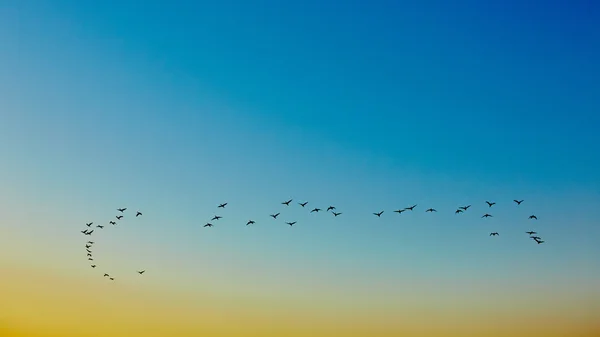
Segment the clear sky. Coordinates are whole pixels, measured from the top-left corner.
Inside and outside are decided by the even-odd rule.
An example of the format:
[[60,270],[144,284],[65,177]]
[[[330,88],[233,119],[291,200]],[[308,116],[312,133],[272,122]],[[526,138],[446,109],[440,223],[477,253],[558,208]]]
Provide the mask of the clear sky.
[[[600,332],[600,225],[600,7],[592,1],[412,1],[132,1],[5,0],[0,2],[0,330],[2,336],[221,336],[591,336]],[[79,233],[91,222],[108,226],[88,237]],[[91,238],[96,269],[90,268],[83,245]],[[331,205],[344,214],[309,213],[309,209]],[[128,208],[118,226],[109,225],[119,206]],[[538,246],[524,232],[534,230],[546,241]],[[212,229],[202,227],[215,213],[223,216]],[[453,214],[458,206],[473,204],[464,214]],[[417,203],[414,212],[392,212]],[[104,272],[116,277],[113,283],[102,277]],[[293,197],[289,208],[280,203]],[[519,207],[511,200],[525,199]],[[371,214],[385,210],[380,219]],[[484,201],[498,202],[491,209]],[[268,215],[281,212],[277,221]],[[308,200],[307,209],[296,204]]]

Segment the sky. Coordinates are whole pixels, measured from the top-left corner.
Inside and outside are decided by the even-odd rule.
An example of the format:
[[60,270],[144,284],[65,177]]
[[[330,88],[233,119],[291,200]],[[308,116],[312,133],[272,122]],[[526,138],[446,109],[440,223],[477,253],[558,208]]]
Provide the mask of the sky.
[[[337,1],[131,1],[0,1],[0,271],[0,335],[9,337],[134,336],[425,336],[594,336],[600,332],[600,226],[600,133],[600,7],[590,1]],[[80,233],[88,222],[107,226],[86,237]],[[93,240],[93,270],[83,250],[87,240]],[[341,216],[309,210],[334,205]],[[128,207],[117,226],[110,225],[120,207]],[[524,232],[537,231],[545,244],[536,244]],[[223,216],[212,228],[202,227],[216,214]],[[462,205],[473,205],[465,213],[453,214]],[[416,204],[414,212],[392,212]]]

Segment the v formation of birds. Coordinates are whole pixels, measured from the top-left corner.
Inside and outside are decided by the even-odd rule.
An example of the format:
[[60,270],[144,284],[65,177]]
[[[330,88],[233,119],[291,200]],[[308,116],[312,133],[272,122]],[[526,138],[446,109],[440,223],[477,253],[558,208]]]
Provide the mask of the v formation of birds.
[[[298,202],[297,204],[311,213],[317,213],[322,212],[331,214],[336,218],[344,213],[338,212],[336,207],[330,205],[324,210],[317,207],[311,209],[309,206],[307,209],[308,202]],[[115,217],[115,219],[108,222],[109,225],[116,226],[124,218],[127,208],[117,208],[118,213]],[[91,264],[91,268],[96,268],[97,266],[94,262],[91,249],[95,242],[93,241],[87,241],[86,244],[87,257]],[[531,230],[526,232],[532,240],[538,244],[545,243],[536,231]],[[406,212],[414,212],[418,205],[417,204],[392,211],[400,215]],[[214,215],[203,227],[211,228],[224,216]],[[91,229],[94,222],[86,223],[86,229],[80,232],[87,236],[91,236],[96,229]],[[468,211],[471,205],[465,205],[457,208],[454,212],[457,215],[462,214]],[[276,221],[282,212],[277,212],[269,215],[269,217]],[[290,199],[281,203],[281,205],[290,207],[294,199]],[[105,272],[102,276],[114,282],[115,278],[110,274]],[[496,202],[485,201],[488,207],[490,213]],[[380,211],[371,213],[377,218],[381,218],[385,211]],[[246,222],[246,226],[257,224],[255,220],[250,219]],[[228,203],[222,203],[217,206],[217,209],[225,209]],[[297,224],[297,221],[283,222],[291,227]],[[487,212],[480,217],[484,219],[494,216]],[[435,208],[429,208],[424,211],[430,213],[438,212]],[[527,218],[530,220],[538,220],[537,216],[532,214]],[[517,207],[525,200],[517,200],[513,200]],[[499,232],[491,232],[489,236],[494,237],[499,236]],[[136,211],[135,218],[142,216],[142,212]],[[102,225],[96,225],[95,228],[101,230],[106,226]],[[136,274],[143,275],[145,270],[138,270]]]

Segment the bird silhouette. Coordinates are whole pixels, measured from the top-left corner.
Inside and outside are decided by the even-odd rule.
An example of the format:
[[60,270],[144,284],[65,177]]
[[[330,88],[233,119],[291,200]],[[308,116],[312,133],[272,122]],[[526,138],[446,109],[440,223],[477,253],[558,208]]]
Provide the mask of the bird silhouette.
[[519,205],[525,200],[515,200],[517,199],[513,200],[516,204],[517,202],[517,205]]
[[458,208],[461,209],[465,211],[468,210],[469,207],[471,207],[471,205],[466,205],[468,206],[463,206]]
[[255,224],[255,221],[251,220],[249,220],[246,225]]
[[208,223],[203,226],[204,227],[212,227],[214,226],[210,223]]
[[297,223],[296,222],[296,221],[292,222],[286,222],[286,224],[290,225],[288,226],[292,226]]
[[140,271],[137,271],[140,275],[144,273],[146,271],[144,270]]
[[221,216],[215,215],[211,220],[211,221],[216,220],[218,220],[222,218]]
[[385,211],[381,211],[377,213],[374,213],[372,214],[378,217],[380,217],[384,212]]
[[427,209],[426,212],[436,212],[438,211],[432,208],[429,209]]
[[455,214],[458,214],[463,212],[463,210],[461,209],[457,209],[455,212]]
[[283,204],[287,206],[289,206],[289,205],[292,201],[292,199],[289,200],[284,202],[280,203]]
[[97,225],[96,227],[102,229],[105,227],[101,225]]
[[122,213],[126,210],[128,209],[126,208],[121,208],[117,209],[117,210]]
[[92,227],[90,226],[94,223],[92,222],[88,223],[86,223],[87,228],[88,227]]
[[542,239],[540,237],[536,236],[530,236],[531,239],[536,240],[536,241]]
[[537,217],[535,215],[531,215],[530,217],[529,215],[529,219],[533,219],[537,220]]
[[91,253],[87,253],[87,257],[92,257],[92,254]]
[[141,212],[137,211],[136,216],[137,217],[143,215]]
[[541,244],[545,242],[546,241],[540,240],[534,240],[538,243],[536,244]]
[[117,221],[118,220],[120,220],[124,217],[122,216],[116,216]]
[[224,207],[228,204],[226,203],[222,203],[224,204],[221,204],[217,207],[220,208],[226,208]]
[[302,205],[300,206],[305,207],[306,206],[308,202],[303,202],[305,203],[299,203],[299,205]]
[[332,212],[332,214],[336,217],[342,214],[340,211],[340,213]]
[[404,208],[407,210],[413,211],[414,209],[417,205],[416,204],[410,207]]
[[113,277],[109,277],[110,280],[113,281],[114,281],[114,278]]
[[110,275],[105,273],[103,277],[109,277]]
[[96,268],[96,265],[91,265],[92,268]]
[[493,202],[486,201],[486,203],[487,203],[489,207],[491,207],[497,203]]
[[333,206],[329,206],[326,210],[327,212],[331,210],[335,210],[337,208]]
[[92,231],[88,231],[85,235],[86,235],[90,236],[94,231],[95,230],[90,230]]
[[400,214],[406,211],[406,209],[399,209],[394,211],[392,211]]
[[87,243],[91,245],[95,244],[94,243],[93,241],[88,241]]
[[528,231],[530,232],[525,232],[530,235],[537,234],[537,232],[533,231]]
[[93,258],[89,257],[91,258],[88,258],[89,261],[93,261]]
[[275,219],[280,215],[280,213],[276,213],[276,214],[269,215]]
[[500,235],[496,232],[492,232],[494,233],[490,233],[490,236],[496,236]]
[[88,244],[84,247],[88,248],[91,248],[91,245]]
[[482,218],[493,217],[492,215],[486,213],[486,214],[483,215]]
[[108,222],[113,225],[116,225],[116,222],[112,221]]
[[88,249],[85,250],[89,253],[92,253],[92,251]]
[[322,210],[319,208],[313,208],[315,209],[311,210],[311,214],[313,212],[318,212]]

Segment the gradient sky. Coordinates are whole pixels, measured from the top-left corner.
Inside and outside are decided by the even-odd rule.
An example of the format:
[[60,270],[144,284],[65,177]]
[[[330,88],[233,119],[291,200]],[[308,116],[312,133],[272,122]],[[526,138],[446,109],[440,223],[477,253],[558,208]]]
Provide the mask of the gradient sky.
[[[600,7],[591,1],[375,1],[138,1],[0,0],[0,336],[261,336],[592,336],[600,331],[600,155]],[[93,234],[96,271],[85,260],[83,228],[86,222],[105,223],[114,218],[117,206],[130,208],[121,224]],[[295,202],[307,200],[312,207],[337,206],[342,215],[310,214]],[[523,232],[536,229],[546,244],[537,245]],[[201,227],[216,213],[224,216],[213,229]],[[418,204],[414,212],[397,215],[392,210]],[[465,203],[474,205],[465,214],[455,215],[454,210]],[[105,271],[117,278],[111,283],[101,277]],[[131,212],[140,209],[145,216],[135,219]],[[223,201],[230,204],[218,213],[216,206]],[[371,214],[382,209],[386,211],[379,220]],[[282,212],[278,222],[267,215]],[[490,211],[484,201],[498,202]],[[293,197],[290,208],[279,204]],[[292,229],[282,222],[299,221]],[[526,199],[518,208],[511,200]],[[489,210],[492,219],[480,219]],[[424,213],[431,206],[440,212]]]

